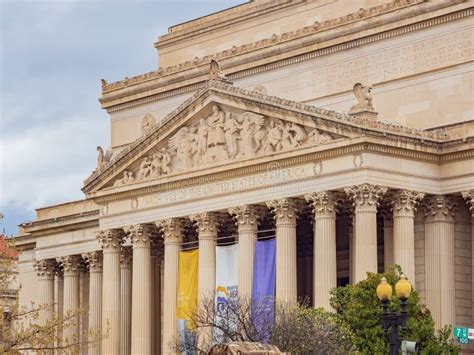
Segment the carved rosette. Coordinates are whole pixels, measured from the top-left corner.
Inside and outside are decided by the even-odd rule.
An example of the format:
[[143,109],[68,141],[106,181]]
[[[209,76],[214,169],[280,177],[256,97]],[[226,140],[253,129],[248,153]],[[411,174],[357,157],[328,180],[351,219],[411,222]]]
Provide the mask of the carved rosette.
[[425,198],[422,203],[422,207],[425,218],[427,222],[440,221],[453,222],[455,214],[458,208],[458,204],[457,203],[452,196],[442,195],[432,195]]
[[305,199],[312,207],[315,218],[322,217],[329,217],[336,218],[337,203],[335,198],[334,193],[327,191],[323,191],[321,192],[315,192],[305,195]]
[[462,192],[462,196],[466,201],[472,214],[472,217],[474,217],[474,189],[472,190]]
[[163,234],[164,244],[178,244],[181,242],[182,238],[183,220],[179,218],[170,218],[155,222],[155,224],[158,228]]
[[228,209],[229,214],[233,216],[239,229],[240,230],[245,229],[249,229],[253,230],[257,228],[259,215],[259,212],[255,206],[249,205],[240,205],[242,206],[233,207]]
[[217,214],[213,212],[201,212],[203,213],[198,213],[190,216],[190,220],[196,224],[198,232],[199,239],[208,238],[215,238],[217,234],[218,226],[217,218]]
[[298,209],[297,203],[294,199],[288,198],[279,199],[267,202],[267,207],[273,212],[276,222],[277,226],[280,225],[285,225],[296,226],[296,220]]
[[156,233],[156,226],[149,224],[138,224],[130,226],[124,228],[125,233],[130,236],[133,247],[150,247],[150,240]]
[[88,263],[90,273],[102,273],[103,261],[102,251],[98,250],[82,254],[83,259]]
[[393,196],[393,211],[394,217],[401,216],[406,216],[413,217],[416,210],[418,204],[424,197],[424,193],[420,193],[415,191],[405,190],[398,190]]
[[104,252],[109,251],[119,251],[122,244],[123,244],[125,235],[124,231],[120,229],[110,229],[96,232],[96,236],[98,240],[101,245]]
[[120,264],[121,268],[130,268],[132,264],[133,256],[133,251],[131,247],[124,247],[122,246],[120,254]]
[[44,260],[39,260],[35,262],[34,267],[36,271],[37,275],[40,279],[49,279],[54,278],[55,273],[55,269],[57,265],[56,261],[52,259],[42,259]]
[[387,192],[387,188],[376,185],[366,184],[359,185],[355,185],[344,189],[345,192],[349,197],[352,201],[355,208],[360,210],[361,209],[367,209],[372,211],[376,211],[379,201],[383,195]]
[[78,276],[81,268],[83,260],[82,260],[81,256],[77,255],[70,255],[68,256],[60,257],[55,260],[61,265],[61,266],[64,273],[64,276]]

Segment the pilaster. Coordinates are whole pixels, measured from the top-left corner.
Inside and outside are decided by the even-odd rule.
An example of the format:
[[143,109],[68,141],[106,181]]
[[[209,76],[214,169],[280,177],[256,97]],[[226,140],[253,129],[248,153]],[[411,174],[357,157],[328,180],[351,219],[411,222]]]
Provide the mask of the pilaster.
[[355,228],[355,238],[353,238],[354,251],[354,284],[366,278],[366,272],[377,272],[377,226],[376,213],[380,198],[386,193],[387,188],[375,185],[366,184],[362,184],[343,189],[351,199],[355,208],[355,215],[356,219]]
[[315,308],[323,307],[327,310],[331,310],[330,301],[330,289],[337,287],[337,268],[336,245],[336,202],[334,193],[326,191],[321,192],[316,192],[306,195],[305,198],[312,206],[314,215],[313,242],[313,295]]
[[296,303],[297,299],[297,256],[296,233],[297,204],[294,199],[286,198],[267,202],[267,206],[274,214],[276,222],[276,299],[283,302]]

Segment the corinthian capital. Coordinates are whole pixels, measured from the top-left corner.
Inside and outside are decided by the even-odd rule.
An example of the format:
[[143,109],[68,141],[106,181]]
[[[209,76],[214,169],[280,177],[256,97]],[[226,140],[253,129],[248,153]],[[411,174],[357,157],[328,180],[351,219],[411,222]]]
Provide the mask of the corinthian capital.
[[79,272],[82,266],[82,258],[78,255],[70,255],[68,256],[60,257],[55,260],[61,265],[65,276],[72,275],[79,275]]
[[313,209],[313,214],[314,212],[315,217],[320,217],[324,216],[335,217],[336,213],[337,203],[335,198],[334,193],[327,191],[323,191],[321,192],[315,192],[305,195],[305,200],[310,204]]
[[238,227],[243,228],[247,227],[256,228],[257,226],[259,213],[256,207],[251,205],[240,205],[242,206],[233,207],[228,209],[229,214],[231,214],[234,218]]
[[129,268],[131,265],[133,257],[133,252],[131,247],[124,247],[122,246],[120,254],[120,264],[122,268]]
[[130,226],[124,228],[125,233],[130,236],[131,241],[134,246],[149,246],[150,239],[157,234],[156,226],[149,224],[138,224]]
[[163,234],[164,240],[165,244],[171,243],[170,244],[174,243],[175,244],[181,242],[182,238],[183,220],[179,218],[170,218],[155,222],[155,224],[158,228]]
[[462,192],[462,196],[466,201],[473,216],[474,216],[474,189],[471,190]]
[[425,193],[420,193],[415,191],[405,190],[398,190],[393,196],[393,211],[395,215],[406,214],[413,215],[419,202],[423,199]]
[[114,249],[118,251],[123,243],[124,241],[125,233],[120,229],[110,229],[96,232],[96,236],[104,251],[110,250]]
[[102,272],[103,260],[102,255],[102,251],[98,250],[94,251],[82,254],[83,259],[87,262],[89,266],[89,270],[91,273],[98,272]]
[[274,200],[267,202],[267,206],[274,214],[277,225],[283,223],[296,224],[296,217],[298,209],[297,208],[297,204],[295,200],[290,198],[284,198],[282,199]]
[[217,233],[218,221],[216,213],[210,212],[201,212],[203,213],[198,213],[190,216],[191,221],[195,223],[198,228],[199,234],[199,239],[204,235],[212,234],[213,235]]
[[458,205],[455,201],[452,196],[442,195],[432,195],[424,199],[422,203],[423,212],[427,221],[438,220],[453,221]]
[[38,277],[43,278],[53,278],[55,274],[55,269],[57,265],[56,261],[52,259],[42,259],[44,260],[39,260],[35,262],[34,267],[36,271]]
[[383,195],[387,192],[387,188],[376,185],[366,184],[362,184],[360,185],[355,185],[344,189],[345,193],[350,197],[355,207],[367,207],[375,209],[378,205],[378,202]]

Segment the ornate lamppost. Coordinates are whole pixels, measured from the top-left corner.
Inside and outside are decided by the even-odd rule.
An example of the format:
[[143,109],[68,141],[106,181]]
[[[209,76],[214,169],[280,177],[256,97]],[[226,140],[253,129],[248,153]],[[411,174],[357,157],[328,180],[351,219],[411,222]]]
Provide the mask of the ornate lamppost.
[[388,310],[390,300],[392,296],[392,288],[390,284],[388,284],[385,277],[382,278],[380,283],[376,288],[377,295],[382,304],[383,312],[382,316],[384,332],[386,336],[391,327],[390,344],[390,355],[399,355],[399,335],[398,328],[400,327],[403,333],[407,330],[407,301],[412,289],[411,285],[408,281],[406,276],[403,273],[395,286],[397,296],[400,300],[401,310],[400,314],[395,310],[390,314]]

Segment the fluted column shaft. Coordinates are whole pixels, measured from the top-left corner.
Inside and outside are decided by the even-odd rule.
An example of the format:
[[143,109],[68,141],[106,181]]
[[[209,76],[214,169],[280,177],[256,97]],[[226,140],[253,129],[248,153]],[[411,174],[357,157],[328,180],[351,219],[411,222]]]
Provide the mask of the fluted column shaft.
[[79,256],[75,255],[62,257],[57,260],[61,263],[64,273],[64,317],[74,315],[71,322],[67,322],[72,325],[63,330],[63,344],[69,343],[70,344],[79,340],[79,331],[80,321],[78,315],[80,304],[80,291],[79,284],[80,264],[82,260]]
[[317,192],[305,196],[306,200],[312,204],[314,215],[313,260],[313,302],[315,308],[323,307],[327,310],[331,310],[330,301],[330,289],[337,287],[337,268],[336,245],[336,207],[335,200],[331,192]]
[[152,320],[151,324],[152,344],[152,354],[157,355],[161,355],[161,259],[163,248],[162,238],[157,236],[157,237],[151,239],[151,308]]
[[425,200],[423,205],[425,217],[425,275],[426,303],[430,311],[437,326],[441,327],[445,325],[454,325],[455,321],[455,272],[454,249],[455,245],[454,226],[454,215],[456,210],[456,206],[451,197],[439,195],[429,197]]
[[120,258],[121,288],[121,344],[120,342],[121,355],[127,355],[131,354],[131,346],[132,306],[132,249],[129,247],[122,247]]
[[178,279],[178,271],[180,244],[182,240],[182,221],[179,219],[166,219],[155,223],[160,228],[163,233],[164,241],[164,281],[163,334],[162,341],[163,354],[171,354],[170,347],[177,334],[176,314]]
[[151,310],[151,266],[150,239],[152,236],[152,229],[150,225],[142,224],[127,227],[127,231],[131,238],[133,249],[132,301],[132,332],[131,353],[144,355],[151,354],[152,343],[151,324],[151,319],[152,315]]
[[417,202],[424,197],[424,194],[406,190],[401,190],[396,193],[394,197],[393,212],[393,258],[394,264],[400,265],[404,273],[411,281],[412,285],[415,285],[415,234],[414,221]]
[[[89,314],[88,316],[89,308],[89,295],[90,281],[88,265],[83,263],[80,269],[80,276],[79,280],[80,288],[80,309],[84,312],[81,316],[80,323],[80,331],[81,341],[85,342],[89,339],[87,334],[89,327]],[[85,347],[82,352],[83,355],[88,355],[88,349],[89,348]]]
[[283,302],[296,303],[297,299],[297,260],[296,227],[296,208],[294,200],[285,198],[268,202],[267,205],[274,213],[276,222],[276,299]]
[[[55,308],[59,320],[63,320],[64,292],[64,278],[63,271],[60,267],[60,264],[58,264],[55,270],[56,275],[55,284]],[[60,339],[62,339],[62,329],[57,329],[57,339],[58,339],[55,343],[56,347],[60,345]]]
[[112,229],[98,232],[97,236],[102,246],[103,252],[103,291],[102,314],[102,333],[104,334],[109,330],[108,336],[102,339],[102,353],[105,355],[113,355],[120,354],[121,316],[121,297],[120,260],[120,252],[124,235],[122,230]]
[[241,206],[229,209],[229,214],[234,215],[238,226],[239,253],[238,256],[238,291],[239,297],[252,297],[253,277],[253,271],[255,247],[255,243],[257,236],[257,231],[258,227],[257,220],[257,213],[254,206],[246,205]]
[[393,251],[393,214],[388,211],[383,217],[383,222],[384,244],[384,264],[385,270],[389,266],[394,264]]
[[[89,272],[90,276],[89,281],[89,310],[88,315],[89,319],[88,323],[89,331],[92,331],[94,334],[101,335],[102,301],[102,251],[94,251],[89,253],[83,254],[83,257],[87,262],[89,266]],[[89,355],[101,355],[101,346],[100,342],[89,349]]]
[[44,324],[49,321],[53,320],[54,308],[54,287],[55,261],[50,259],[46,259],[35,262],[35,267],[38,277],[38,284],[39,302],[41,306],[48,306],[40,312],[39,316],[39,320],[40,324]]
[[376,216],[378,201],[383,194],[388,190],[382,187],[366,184],[353,186],[344,190],[352,198],[355,208],[356,221],[355,226],[355,237],[353,243],[355,250],[354,259],[354,284],[366,278],[366,272],[372,272],[377,273],[377,223]]

